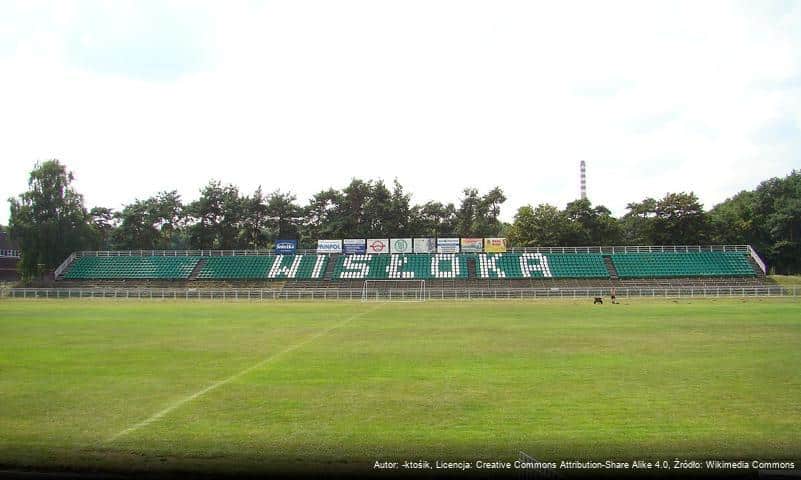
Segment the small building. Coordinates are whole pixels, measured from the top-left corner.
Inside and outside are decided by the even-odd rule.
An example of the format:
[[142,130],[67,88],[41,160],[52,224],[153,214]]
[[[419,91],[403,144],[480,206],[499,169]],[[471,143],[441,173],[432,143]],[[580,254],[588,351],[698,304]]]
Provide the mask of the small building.
[[17,244],[9,239],[7,232],[0,227],[0,281],[16,281],[20,279],[17,270],[17,264],[20,258],[20,252]]

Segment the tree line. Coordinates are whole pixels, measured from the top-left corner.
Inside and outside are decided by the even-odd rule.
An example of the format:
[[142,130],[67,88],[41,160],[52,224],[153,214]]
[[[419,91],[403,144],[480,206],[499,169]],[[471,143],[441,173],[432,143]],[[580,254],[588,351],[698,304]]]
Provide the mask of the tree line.
[[319,238],[407,237],[412,236],[508,237],[511,246],[647,245],[658,244],[751,244],[762,254],[777,273],[801,273],[801,172],[794,171],[786,177],[768,179],[752,191],[744,191],[706,211],[693,192],[668,193],[660,199],[648,198],[627,204],[627,212],[617,219],[607,207],[582,199],[568,203],[564,209],[545,203],[520,207],[509,224],[498,219],[506,198],[500,186],[483,193],[474,188],[464,188],[457,203],[428,202],[413,205],[410,195],[396,179],[390,187],[381,180],[353,179],[345,188],[323,190],[313,195],[304,206],[292,193],[283,191],[242,193],[237,186],[212,180],[200,190],[198,199],[186,203],[176,191],[165,191],[145,199],[138,199],[118,210],[106,207],[85,208],[83,196],[73,188],[73,174],[57,159],[36,164],[29,176],[29,190],[10,200],[9,236],[19,242],[22,253],[19,270],[26,279],[53,269],[75,250],[154,249],[270,249],[278,239],[297,239],[301,248],[314,248]]

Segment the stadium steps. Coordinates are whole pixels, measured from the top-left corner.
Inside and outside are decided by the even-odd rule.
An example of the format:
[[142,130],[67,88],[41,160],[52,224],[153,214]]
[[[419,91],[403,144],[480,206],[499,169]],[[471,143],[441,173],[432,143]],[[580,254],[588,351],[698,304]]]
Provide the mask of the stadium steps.
[[[771,285],[770,279],[754,277],[680,277],[680,278],[596,279],[539,278],[525,279],[484,279],[480,278],[460,279],[426,279],[426,288],[462,289],[531,288],[602,288],[614,286],[621,288],[637,288],[648,289],[652,288],[677,287],[758,286]],[[312,288],[317,289],[362,288],[364,279],[323,281],[307,279],[273,280],[262,279],[224,280],[201,279],[197,280],[144,280],[138,279],[106,280],[58,280],[53,286],[60,288],[130,289],[155,288],[183,288],[202,289],[245,288],[272,290],[290,290]]]
[[335,281],[325,281],[310,279],[291,279],[283,282],[282,289],[286,290],[303,289],[307,289],[314,288],[312,289],[327,288],[334,288],[330,285]]
[[633,288],[676,287],[708,287],[731,286],[763,286],[766,282],[762,279],[754,277],[678,277],[676,278],[643,278],[619,279],[617,283],[618,287]]
[[762,279],[764,280],[766,276],[759,266],[751,256],[750,255],[746,257],[749,264],[750,264],[754,271],[757,277]]
[[468,257],[466,262],[467,268],[468,278],[478,278],[477,268],[477,264],[476,257],[471,255],[472,256]]
[[187,287],[201,289],[236,288],[246,288],[272,290],[281,290],[286,282],[282,280],[252,279],[199,279],[199,280],[185,283]]
[[611,255],[604,255],[603,257],[604,263],[610,276],[611,280],[617,280],[619,277],[617,270],[614,264],[611,259]]
[[326,269],[323,275],[323,280],[329,281],[332,280],[335,268],[337,261],[341,254],[330,254],[328,260],[327,264]]
[[98,279],[94,280],[59,280],[52,286],[58,288],[82,288],[115,289],[168,288],[216,289],[225,288],[248,288],[274,290],[283,288],[286,282],[282,280],[250,279],[239,280],[217,279],[177,280],[153,280],[129,279],[115,280]]
[[66,267],[62,270],[60,275],[59,276],[54,279],[56,280],[64,280],[66,275],[74,265],[77,260],[77,258],[73,258]]
[[200,272],[203,268],[205,265],[207,261],[205,258],[201,258],[197,263],[194,268],[190,274],[188,278],[188,280],[196,280]]

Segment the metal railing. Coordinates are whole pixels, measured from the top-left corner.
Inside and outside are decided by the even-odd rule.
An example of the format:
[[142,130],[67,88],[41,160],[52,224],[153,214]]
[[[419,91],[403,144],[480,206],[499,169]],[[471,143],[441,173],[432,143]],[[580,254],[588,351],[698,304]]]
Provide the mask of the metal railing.
[[622,253],[680,253],[714,251],[729,252],[739,252],[748,253],[750,245],[652,245],[650,246],[588,246],[566,247],[513,247],[507,250],[511,252],[534,253],[601,253],[605,254]]
[[[205,257],[218,256],[272,256],[276,255],[273,250],[120,250],[118,251],[84,251],[74,252],[77,258],[86,256],[105,257],[132,256],[201,256]],[[316,250],[312,249],[298,249],[295,254],[316,254]]]
[[76,258],[76,253],[72,253],[66,260],[59,265],[54,272],[54,278],[60,278],[66,269]]
[[[653,246],[587,246],[565,247],[516,247],[508,249],[509,252],[536,253],[645,253],[674,252],[678,253],[712,251],[751,253],[752,248],[748,245],[655,245]],[[254,256],[275,255],[274,251],[270,250],[121,250],[119,251],[81,251],[75,253],[77,257],[88,256],[106,257],[123,256]],[[296,254],[317,254],[316,249],[297,249]]]
[[13,258],[20,258],[20,250],[6,249],[0,249],[0,257]]
[[765,263],[752,247],[748,244],[748,252],[750,256],[757,265],[761,270],[763,274],[767,274],[767,268]]
[[[236,289],[232,288],[206,289],[189,288],[12,288],[7,291],[8,296],[14,298],[97,298],[246,300],[362,300],[363,288]],[[574,288],[430,288],[425,291],[425,300],[454,300],[507,299],[609,297],[611,287],[578,287]],[[625,288],[616,287],[617,298],[699,298],[722,297],[801,297],[801,287],[761,286],[688,286],[684,287]],[[390,300],[416,297],[420,295],[420,289],[398,289],[382,289],[376,293],[382,299]]]

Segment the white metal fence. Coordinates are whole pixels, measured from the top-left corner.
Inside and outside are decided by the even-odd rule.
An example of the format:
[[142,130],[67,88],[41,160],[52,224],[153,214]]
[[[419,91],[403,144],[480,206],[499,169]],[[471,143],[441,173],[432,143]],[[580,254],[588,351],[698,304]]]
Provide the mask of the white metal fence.
[[20,258],[20,250],[0,249],[0,257],[15,258]]
[[[710,251],[735,252],[749,253],[749,245],[652,245],[650,246],[587,246],[565,247],[520,247],[510,248],[508,252],[541,253],[604,253],[608,254],[619,253],[695,252]],[[89,256],[107,257],[120,256],[253,256],[274,255],[273,250],[121,250],[117,251],[84,251],[76,252],[76,257]],[[298,249],[297,254],[316,254],[316,249]]]
[[[248,300],[362,300],[362,288],[245,289],[145,288],[54,288],[47,289],[25,288],[13,288],[3,292],[10,298],[104,298]],[[610,287],[573,288],[431,288],[425,290],[425,299],[432,300],[528,299],[537,298],[573,298],[606,297],[610,295]],[[688,287],[616,288],[617,298],[699,298],[722,297],[801,297],[801,287],[761,286],[722,286]],[[420,290],[399,288],[381,292],[382,298],[389,300],[415,297],[420,295]]]

